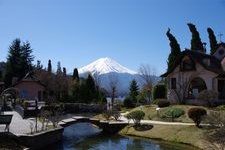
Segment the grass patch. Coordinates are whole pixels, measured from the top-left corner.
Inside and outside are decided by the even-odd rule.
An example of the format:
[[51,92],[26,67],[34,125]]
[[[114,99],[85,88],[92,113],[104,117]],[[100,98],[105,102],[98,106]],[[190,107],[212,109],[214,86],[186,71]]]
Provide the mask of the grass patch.
[[[170,118],[164,117],[164,115],[168,109],[182,109],[184,112],[184,114],[177,118],[174,118],[175,123],[176,122],[193,123],[193,121],[188,117],[187,113],[190,108],[196,107],[196,106],[184,105],[171,105],[167,107],[161,108],[160,109],[157,114],[156,108],[159,106],[155,105],[145,105],[147,106],[138,107],[131,110],[131,111],[138,110],[142,110],[145,114],[144,120],[150,120],[163,121],[170,122],[173,120]],[[208,111],[211,111],[208,108],[204,107],[202,107]],[[201,106],[199,106],[197,107],[201,107]]]
[[185,144],[192,145],[199,148],[204,148],[204,144],[205,144],[203,140],[204,135],[207,131],[208,130],[204,128],[200,129],[194,126],[188,126],[168,125],[155,125],[149,130],[143,131],[145,132],[136,130],[133,126],[130,125],[120,131],[120,134],[124,135],[141,137],[146,138],[161,140],[172,142]]

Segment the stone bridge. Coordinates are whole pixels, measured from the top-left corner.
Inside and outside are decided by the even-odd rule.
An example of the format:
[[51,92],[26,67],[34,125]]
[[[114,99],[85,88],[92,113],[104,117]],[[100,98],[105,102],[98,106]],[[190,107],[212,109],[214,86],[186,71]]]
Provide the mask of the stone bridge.
[[120,131],[122,129],[127,125],[129,124],[126,122],[120,121],[122,122],[116,121],[111,122],[113,121],[108,122],[110,121],[105,121],[97,119],[91,118],[80,116],[74,116],[74,117],[62,120],[59,123],[59,125],[63,127],[66,127],[76,123],[85,122],[93,124],[97,126],[101,129],[104,131],[102,132],[111,133],[116,133]]

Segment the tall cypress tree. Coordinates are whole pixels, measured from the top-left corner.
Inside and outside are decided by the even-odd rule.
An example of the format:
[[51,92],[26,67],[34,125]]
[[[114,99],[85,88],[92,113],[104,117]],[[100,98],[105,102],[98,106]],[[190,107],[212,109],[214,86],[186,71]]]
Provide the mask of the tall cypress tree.
[[211,55],[214,54],[215,50],[216,52],[217,46],[217,42],[216,37],[213,30],[211,28],[207,28],[208,35],[210,43],[210,53]]
[[170,33],[170,29],[169,28],[166,34],[170,42],[171,51],[169,55],[167,63],[168,67],[167,69],[169,70],[167,71],[171,70],[177,56],[179,56],[181,52],[180,46],[177,41],[175,37]]
[[67,74],[66,69],[67,68],[63,67],[63,77],[66,77]]
[[48,73],[52,73],[52,67],[51,60],[48,60],[48,68],[47,69]]
[[73,71],[73,80],[77,80],[79,83],[79,76],[78,69],[76,67]]
[[195,25],[194,25],[191,23],[186,24],[188,25],[189,29],[190,30],[192,34],[191,45],[191,50],[194,51],[199,51],[199,50],[203,52],[204,50],[203,43],[201,41],[199,33],[196,28]]
[[58,75],[62,75],[61,63],[59,61],[57,64],[57,69],[56,74]]

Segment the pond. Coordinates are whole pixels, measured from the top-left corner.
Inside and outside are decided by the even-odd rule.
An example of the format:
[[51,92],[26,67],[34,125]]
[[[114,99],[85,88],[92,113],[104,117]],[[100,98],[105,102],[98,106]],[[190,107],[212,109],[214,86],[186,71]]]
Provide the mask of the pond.
[[196,148],[189,146],[181,144],[172,144],[170,143],[151,140],[138,138],[121,136],[117,134],[115,135],[108,135],[101,133],[101,130],[88,123],[77,123],[75,124],[65,128],[64,130],[63,137],[63,141],[59,143],[52,145],[45,149],[56,150],[192,150]]

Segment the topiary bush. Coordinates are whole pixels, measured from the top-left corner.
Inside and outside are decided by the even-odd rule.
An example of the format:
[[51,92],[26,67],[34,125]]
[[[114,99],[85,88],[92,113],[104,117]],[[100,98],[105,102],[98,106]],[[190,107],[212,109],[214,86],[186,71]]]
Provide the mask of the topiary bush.
[[158,107],[162,108],[163,107],[168,107],[170,104],[170,102],[166,100],[159,100],[157,104],[158,106]]
[[133,120],[135,125],[140,125],[141,118],[142,119],[143,119],[145,115],[145,113],[144,112],[140,110],[135,110],[137,111],[133,111],[128,114],[127,113],[127,117],[126,115],[127,119],[132,119]]
[[224,111],[225,109],[225,105],[219,105],[221,106],[217,106],[216,109],[216,110],[220,111]]
[[199,128],[200,126],[200,124],[202,120],[203,116],[207,115],[207,111],[205,109],[197,107],[193,108],[191,108],[188,110],[188,114],[189,118],[190,118],[194,121],[196,126]]
[[164,114],[163,117],[167,117],[172,118],[172,121],[174,121],[174,118],[177,118],[184,114],[185,112],[183,109],[179,108],[170,108],[166,109]]
[[166,86],[163,84],[158,84],[154,87],[153,92],[153,97],[154,101],[156,99],[162,99],[166,98]]

